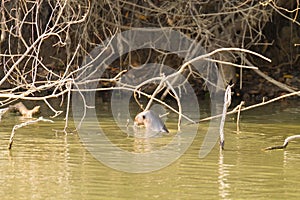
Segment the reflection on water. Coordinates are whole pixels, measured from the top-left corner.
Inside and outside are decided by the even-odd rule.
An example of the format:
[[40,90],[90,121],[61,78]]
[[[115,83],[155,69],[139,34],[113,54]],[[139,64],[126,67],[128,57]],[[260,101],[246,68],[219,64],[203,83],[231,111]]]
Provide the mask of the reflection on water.
[[229,198],[228,198],[230,193],[229,191],[230,187],[230,183],[226,183],[228,182],[227,178],[229,175],[229,171],[230,165],[224,164],[224,159],[223,152],[220,148],[219,159],[219,174],[218,178],[219,188],[219,196],[223,199],[231,199]]
[[[55,124],[43,123],[38,123],[17,130],[12,151],[6,150],[12,126],[21,122],[19,118],[12,115],[4,117],[0,124],[0,193],[1,199],[276,199],[298,199],[300,188],[299,178],[300,152],[300,141],[292,141],[286,150],[262,151],[264,147],[280,144],[284,141],[285,137],[295,134],[299,134],[299,123],[300,115],[298,106],[286,108],[282,108],[277,103],[264,108],[242,113],[240,133],[236,134],[236,126],[233,119],[228,118],[225,128],[226,141],[225,150],[220,152],[218,145],[204,159],[199,159],[199,150],[208,127],[208,123],[202,123],[195,139],[183,156],[168,166],[155,172],[140,174],[134,174],[113,170],[95,159],[85,148],[77,134],[65,134],[53,130],[62,130],[65,122],[61,119],[56,119]],[[162,137],[148,138],[136,138],[129,136],[112,123],[112,118],[108,115],[101,113],[107,119],[101,121],[101,127],[108,130],[107,137],[115,144],[124,150],[141,154],[160,148],[169,143],[176,135],[176,121],[166,121],[171,133]],[[112,158],[114,163],[119,161]]]

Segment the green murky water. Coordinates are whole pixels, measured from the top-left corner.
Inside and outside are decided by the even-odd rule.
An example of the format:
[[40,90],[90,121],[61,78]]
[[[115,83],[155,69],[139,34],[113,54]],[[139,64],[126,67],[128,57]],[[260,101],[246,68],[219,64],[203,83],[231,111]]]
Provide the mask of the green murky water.
[[[199,151],[209,124],[202,123],[192,144],[184,154],[177,160],[163,169],[149,173],[137,174],[123,172],[112,169],[103,164],[93,157],[86,149],[77,134],[70,134],[66,135],[60,131],[64,126],[64,119],[56,119],[54,124],[42,122],[19,129],[16,133],[12,150],[8,151],[7,146],[12,126],[21,122],[21,118],[13,115],[5,116],[0,123],[0,193],[1,199],[135,199],[299,199],[300,191],[300,141],[292,141],[286,150],[262,151],[265,147],[282,144],[286,136],[300,133],[300,111],[299,104],[285,105],[281,103],[276,103],[265,107],[242,113],[240,134],[236,132],[236,124],[232,118],[228,118],[225,127],[225,151],[220,152],[217,145],[205,158],[199,159]],[[142,141],[137,141],[133,138],[121,133],[119,129],[112,123],[113,119],[101,110],[101,128],[108,130],[106,134],[116,145],[129,151],[141,148],[146,149]],[[159,145],[169,141],[174,135],[176,124],[171,122],[167,125],[171,131],[170,135],[154,138],[149,142]]]

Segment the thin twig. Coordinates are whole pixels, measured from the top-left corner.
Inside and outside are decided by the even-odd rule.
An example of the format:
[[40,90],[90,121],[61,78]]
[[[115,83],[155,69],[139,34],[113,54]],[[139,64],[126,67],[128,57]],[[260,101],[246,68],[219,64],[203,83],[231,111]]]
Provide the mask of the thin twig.
[[[256,72],[259,75],[264,78],[269,82],[270,82],[275,85],[282,89],[283,89],[289,92],[295,92],[295,90],[294,90],[288,86],[268,76],[262,72],[258,69],[253,69],[255,73]],[[244,60],[246,64],[251,66],[253,64],[248,60],[246,59]],[[299,93],[298,95],[300,95]]]
[[[300,91],[298,91],[296,92],[290,93],[274,98],[270,100],[266,101],[256,104],[240,109],[240,112],[256,108],[262,106],[266,105],[279,100],[282,99],[293,96],[298,95],[300,94]],[[211,116],[200,120],[196,123],[199,123],[205,121],[209,121],[209,120],[221,117],[222,116],[221,114],[219,115]],[[227,115],[233,114],[239,112],[238,105],[237,107],[228,112],[227,112],[226,116]]]
[[178,131],[180,131],[181,127],[180,129],[182,114],[182,108],[181,104],[180,99],[177,94],[173,87],[172,86],[169,82],[170,81],[166,81],[166,83],[168,86],[168,87],[173,93],[177,102],[178,108],[178,114],[179,112],[178,117]]
[[239,124],[240,120],[240,114],[242,106],[246,103],[243,101],[242,100],[238,106],[237,119],[236,125],[237,129],[237,133],[241,132],[240,131],[240,122]]

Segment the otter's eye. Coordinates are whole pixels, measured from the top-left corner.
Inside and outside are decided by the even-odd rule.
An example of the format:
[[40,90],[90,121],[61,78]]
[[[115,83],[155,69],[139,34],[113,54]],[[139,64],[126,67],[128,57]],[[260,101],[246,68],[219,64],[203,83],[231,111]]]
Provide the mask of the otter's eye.
[[147,117],[144,115],[141,117],[144,119]]

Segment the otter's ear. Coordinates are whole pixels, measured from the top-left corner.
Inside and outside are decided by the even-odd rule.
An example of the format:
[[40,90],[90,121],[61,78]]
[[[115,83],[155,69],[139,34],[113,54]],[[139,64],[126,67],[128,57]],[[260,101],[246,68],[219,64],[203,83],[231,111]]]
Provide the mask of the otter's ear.
[[144,119],[147,117],[144,115],[141,117]]

